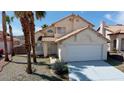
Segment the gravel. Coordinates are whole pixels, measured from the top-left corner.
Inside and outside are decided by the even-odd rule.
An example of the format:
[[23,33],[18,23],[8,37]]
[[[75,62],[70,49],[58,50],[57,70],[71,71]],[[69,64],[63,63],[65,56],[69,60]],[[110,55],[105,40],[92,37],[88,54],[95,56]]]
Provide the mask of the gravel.
[[4,71],[0,72],[0,81],[61,81],[62,79],[52,74],[49,65],[50,67],[49,59],[47,58],[37,58],[38,64],[36,65],[37,64],[32,64],[32,68],[35,72],[32,73],[34,74],[27,74],[26,71],[27,64],[26,63],[26,56],[22,55],[20,56],[19,54],[18,56],[14,56],[13,59],[13,61],[6,65],[3,70]]

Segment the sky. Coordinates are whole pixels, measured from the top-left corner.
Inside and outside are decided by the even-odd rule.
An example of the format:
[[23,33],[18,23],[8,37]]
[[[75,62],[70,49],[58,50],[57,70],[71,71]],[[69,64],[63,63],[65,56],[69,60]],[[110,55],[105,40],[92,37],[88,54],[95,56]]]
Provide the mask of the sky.
[[[124,24],[124,11],[46,11],[46,15],[45,18],[40,19],[42,20],[36,20],[35,18],[35,28],[37,32],[40,28],[41,30],[41,26],[44,24],[48,24],[48,25],[52,24],[52,23],[57,21],[64,17],[69,15],[73,13],[73,14],[77,14],[81,16],[82,17],[95,25],[94,29],[97,29],[102,21],[104,21],[107,23],[105,24],[111,25],[120,24]],[[14,21],[15,22],[12,22],[13,33],[15,37],[16,36],[23,35],[22,29],[19,19],[18,20],[15,16]],[[0,11],[0,30],[2,30],[2,16]],[[6,14],[10,16],[14,16],[14,12],[10,11],[7,11]],[[7,31],[8,33],[8,29],[7,27]]]

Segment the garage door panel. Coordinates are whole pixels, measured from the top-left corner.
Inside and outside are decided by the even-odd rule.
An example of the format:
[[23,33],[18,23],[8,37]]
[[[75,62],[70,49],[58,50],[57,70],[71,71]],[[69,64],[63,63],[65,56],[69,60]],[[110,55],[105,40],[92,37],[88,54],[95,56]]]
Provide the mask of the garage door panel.
[[65,58],[66,61],[80,61],[95,60],[101,60],[101,45],[67,45],[66,47],[67,51],[66,49],[66,54],[67,56]]

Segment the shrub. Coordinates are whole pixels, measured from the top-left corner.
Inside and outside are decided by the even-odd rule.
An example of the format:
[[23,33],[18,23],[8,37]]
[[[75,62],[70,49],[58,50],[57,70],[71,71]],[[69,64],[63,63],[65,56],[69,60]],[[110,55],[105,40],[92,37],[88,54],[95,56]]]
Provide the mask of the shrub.
[[113,53],[117,53],[117,51],[115,47],[112,51]]
[[53,71],[54,70],[56,74],[61,75],[63,75],[68,73],[68,68],[66,63],[58,62],[54,63],[52,66]]

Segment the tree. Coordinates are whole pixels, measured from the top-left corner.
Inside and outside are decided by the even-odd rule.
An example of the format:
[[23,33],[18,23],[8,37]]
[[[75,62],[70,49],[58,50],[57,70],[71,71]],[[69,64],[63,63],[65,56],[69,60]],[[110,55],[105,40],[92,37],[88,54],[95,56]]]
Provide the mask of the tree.
[[41,26],[43,30],[45,28],[49,26],[46,24],[44,24]]
[[3,34],[4,45],[5,57],[5,61],[9,61],[8,53],[7,42],[7,38],[6,25],[6,12],[4,11],[2,11],[2,22]]
[[12,29],[11,22],[13,22],[14,17],[12,16],[13,17],[6,16],[6,21],[9,27],[10,39],[11,52],[11,56],[14,56],[15,55],[14,50],[14,45],[13,36]]
[[26,70],[28,74],[32,74],[32,70],[31,61],[31,45],[30,32],[30,27],[29,20],[27,16],[28,13],[24,11],[18,11],[14,12],[16,17],[19,18],[21,23],[23,32],[24,34],[25,42],[25,46],[27,54],[27,65],[28,65]]
[[[21,11],[16,11],[15,14],[17,18],[19,18],[21,23],[24,34],[25,40],[25,46],[27,51],[28,59],[27,58],[28,64],[27,71],[30,75],[32,73],[31,64],[31,55],[30,52],[31,54],[30,50],[31,52],[31,47],[32,45],[33,53],[33,60],[36,64],[36,60],[35,47],[35,36],[34,38],[35,32],[34,34],[35,30],[34,17],[34,12],[30,11],[23,11],[19,12]],[[36,11],[35,13],[36,19],[40,19],[45,16],[45,12],[43,11]]]
[[[28,12],[28,16],[30,23],[30,28],[31,40],[32,45],[31,43],[32,46],[33,54],[33,62],[36,63],[37,63],[35,49],[35,30],[34,17],[34,13],[31,11]],[[38,19],[38,20],[43,18],[44,17],[45,17],[46,12],[42,11],[36,11],[35,14],[36,19]]]

